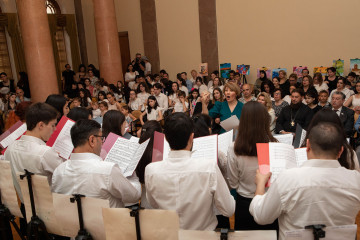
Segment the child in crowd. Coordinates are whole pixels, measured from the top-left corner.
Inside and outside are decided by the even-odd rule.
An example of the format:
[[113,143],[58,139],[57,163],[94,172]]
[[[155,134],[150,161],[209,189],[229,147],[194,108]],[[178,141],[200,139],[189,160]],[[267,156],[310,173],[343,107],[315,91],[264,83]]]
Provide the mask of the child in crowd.
[[128,132],[131,132],[131,129],[133,129],[133,121],[137,120],[135,119],[137,118],[133,116],[129,111],[130,110],[128,105],[123,105],[121,108],[121,112],[123,113],[125,117],[125,121],[126,121],[129,127]]
[[101,112],[100,116],[103,117],[106,112],[108,111],[108,105],[106,101],[103,101],[99,102],[99,108]]
[[176,112],[187,112],[189,107],[189,103],[187,101],[185,92],[180,90],[179,92],[178,90],[178,98],[180,100],[176,102],[174,106],[173,113]]
[[190,116],[192,116],[197,102],[200,101],[199,95],[199,90],[195,88],[191,91],[190,97],[189,95],[190,111]]
[[321,90],[319,93],[319,101],[318,105],[322,107],[326,107],[330,106],[330,103],[328,101],[329,94],[327,90]]
[[140,116],[140,121],[143,126],[144,124],[143,117],[145,116],[147,117],[147,121],[153,120],[160,121],[163,119],[161,108],[160,108],[156,99],[154,96],[150,96],[148,99],[148,104],[145,110]]
[[92,111],[93,119],[94,119],[101,116],[101,109],[100,111],[98,102],[92,102],[91,107],[92,105]]
[[74,98],[72,103],[73,107],[81,107],[81,99],[78,97],[76,97]]

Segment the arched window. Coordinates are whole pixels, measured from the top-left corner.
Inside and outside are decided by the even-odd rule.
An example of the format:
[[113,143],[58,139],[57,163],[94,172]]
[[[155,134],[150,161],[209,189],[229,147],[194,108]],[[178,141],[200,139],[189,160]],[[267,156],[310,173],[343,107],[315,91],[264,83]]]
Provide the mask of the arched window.
[[[13,74],[12,72],[10,59],[9,54],[7,41],[6,37],[5,26],[1,25],[0,26],[0,72],[6,72],[9,78],[13,78]],[[2,13],[1,6],[0,8],[0,13]]]

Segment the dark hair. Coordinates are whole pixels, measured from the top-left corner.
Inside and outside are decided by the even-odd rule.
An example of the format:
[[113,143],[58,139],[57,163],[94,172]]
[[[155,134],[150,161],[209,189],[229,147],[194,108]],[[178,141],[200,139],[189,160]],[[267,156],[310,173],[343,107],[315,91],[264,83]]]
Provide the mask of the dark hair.
[[63,109],[67,101],[65,97],[61,95],[57,94],[52,94],[48,96],[45,102],[46,103],[52,106],[59,112],[61,116],[64,114],[63,111]]
[[40,103],[31,104],[33,105],[29,106],[25,114],[25,117],[27,126],[27,130],[30,131],[34,129],[39,122],[43,122],[46,124],[55,119],[57,119],[58,113],[58,112],[55,108],[48,104],[39,102]]
[[89,119],[89,114],[90,116],[92,112],[86,108],[84,107],[75,107],[71,109],[68,114],[67,117],[73,120],[73,121],[77,121],[81,119]]
[[[80,89],[79,91],[79,95],[82,108],[83,107],[87,107],[89,106],[88,99],[89,97],[90,99],[90,95],[88,90],[86,89]],[[80,93],[83,93],[84,95],[84,97],[82,97],[81,98]]]
[[208,115],[202,114],[198,114],[194,116],[193,117],[192,119],[194,123],[194,138],[206,136],[210,135],[211,133],[210,131],[212,122],[211,117]]
[[270,90],[269,94],[272,96],[273,96],[274,90],[275,88],[273,83],[271,82],[273,81],[268,80],[264,80],[261,84],[261,92],[266,92],[265,89],[265,85],[268,85]]
[[336,94],[336,95],[340,95],[344,101],[346,99],[346,95],[342,92],[340,91],[336,91],[334,92],[333,92],[332,96]]
[[81,68],[85,68],[85,73],[86,71],[86,66],[84,64],[80,64],[78,68],[78,72],[82,71],[81,70]]
[[311,129],[308,136],[309,141],[312,149],[315,153],[326,154],[330,154],[336,156],[340,152],[344,139],[346,142],[346,139],[341,128],[337,124],[329,122],[320,122]]
[[301,95],[303,97],[304,97],[304,93],[305,94],[303,89],[301,88],[297,88],[295,89],[290,93],[292,94],[293,93],[297,93]]
[[[262,70],[259,71],[260,75],[260,78],[258,78],[262,81],[263,81],[267,80],[267,76],[266,71]],[[263,79],[262,77],[261,79],[261,73],[265,74],[264,75]]]
[[0,76],[3,75],[7,76],[8,75],[4,72],[2,72],[1,71]]
[[20,121],[24,121],[25,119],[25,115],[27,110],[32,103],[33,102],[28,101],[24,101],[19,103],[18,103],[15,110],[15,114],[20,118]]
[[257,152],[256,143],[261,143],[278,142],[272,135],[270,131],[270,116],[265,106],[260,103],[255,101],[252,101],[247,103],[243,106],[238,129],[239,129],[237,136],[234,143],[234,151],[237,156],[241,155],[248,156],[257,156]]
[[141,135],[139,141],[140,144],[144,142],[149,139],[151,139],[150,140],[145,151],[140,160],[136,169],[136,175],[138,176],[140,183],[145,183],[144,178],[145,169],[148,164],[152,162],[153,145],[154,141],[154,132],[156,131],[162,133],[162,129],[160,123],[154,120],[150,120],[145,123],[142,127],[141,131]]
[[336,68],[334,67],[331,67],[327,68],[327,71],[329,71],[329,70],[336,73]]
[[113,84],[109,84],[108,88],[109,86],[109,91],[110,89],[113,93],[120,94],[120,92],[118,88]]
[[186,95],[184,91],[179,90],[177,94],[179,96],[177,97],[182,97],[186,98]]
[[315,88],[315,90],[312,89],[311,91],[311,89],[304,95],[315,99],[314,100],[312,103],[314,104],[318,104],[318,93]]
[[198,80],[199,81],[203,84],[203,79],[200,77],[196,77],[195,84]]
[[179,90],[179,86],[177,82],[172,82],[171,85],[171,94],[177,93],[173,91],[172,86],[174,84],[178,85],[177,86],[177,92]]
[[127,65],[126,72],[130,72],[129,68],[130,64],[133,68],[132,71],[135,72],[135,70],[132,64],[130,63]]
[[194,131],[194,126],[193,122],[190,118],[190,117],[183,113],[177,112],[175,112],[169,116],[165,119],[164,130],[165,136],[172,150],[180,150],[186,148],[189,139],[191,135]]
[[109,134],[111,132],[120,136],[122,136],[121,129],[121,127],[125,120],[125,116],[119,111],[115,110],[109,110],[104,114],[103,119],[102,130],[103,128],[103,136],[106,138]]
[[292,78],[294,78],[296,81],[298,78],[298,77],[296,73],[293,73],[289,75],[289,79]]
[[[150,114],[153,108],[156,110],[159,106],[157,100],[155,96],[149,96],[148,99],[147,103],[148,101],[147,108],[147,112]],[[154,108],[153,106],[152,108],[149,104],[149,100],[154,100],[155,102]]]
[[[306,144],[306,139],[308,139],[311,132],[314,127],[319,124],[324,122],[331,123],[338,125],[342,130],[340,136],[341,134],[343,139],[342,142],[342,146],[344,147],[344,151],[343,152],[338,160],[341,166],[342,166],[348,169],[355,169],[355,164],[353,159],[354,155],[352,148],[347,141],[343,125],[339,117],[335,112],[330,109],[324,108],[316,113],[312,119],[308,127],[306,136],[305,140],[302,145],[303,146],[307,145]],[[324,136],[321,132],[320,136],[324,138]]]
[[215,100],[214,94],[215,90],[219,91],[220,93],[220,100],[218,101],[222,102],[223,100],[223,91],[219,88],[218,87],[213,89],[213,94],[212,92],[213,98],[212,102],[214,105],[217,100]]
[[78,121],[76,121],[76,122],[71,129],[70,132],[71,137],[74,148],[84,145],[87,141],[91,135],[95,135],[98,134],[99,130],[101,129],[101,125],[97,122],[93,120],[86,119],[82,119]]
[[167,73],[166,70],[162,69],[161,71],[160,69],[160,74],[164,74]]
[[190,102],[197,99],[194,99],[193,95],[192,94],[192,93],[197,92],[198,94],[198,98],[200,96],[199,89],[193,88],[188,97],[188,98]]
[[162,87],[161,83],[155,83],[153,87],[158,89],[162,89]]
[[357,73],[351,72],[347,75],[350,76],[356,79],[357,75],[355,74]]
[[65,69],[68,65],[69,66],[71,65],[67,63],[66,65],[65,63]]
[[140,88],[140,86],[143,86],[145,88],[145,92],[149,92],[148,85],[144,82],[140,82],[138,85],[137,89],[137,93],[141,93]]
[[104,91],[100,91],[98,94],[98,102],[100,100],[99,97],[100,94],[104,96],[104,99],[106,99],[106,95],[107,96],[105,92]]
[[307,68],[303,68],[301,72],[303,73],[305,70],[308,71],[309,74],[309,70]]
[[319,93],[319,95],[323,93],[326,93],[329,97],[329,92],[326,90],[321,90]]
[[108,106],[107,102],[103,101],[101,101],[100,100],[99,105],[101,104],[104,105],[107,109],[108,107]]
[[281,88],[276,88],[275,90],[274,88],[274,93],[278,91],[280,91],[281,98],[283,98],[283,92]]

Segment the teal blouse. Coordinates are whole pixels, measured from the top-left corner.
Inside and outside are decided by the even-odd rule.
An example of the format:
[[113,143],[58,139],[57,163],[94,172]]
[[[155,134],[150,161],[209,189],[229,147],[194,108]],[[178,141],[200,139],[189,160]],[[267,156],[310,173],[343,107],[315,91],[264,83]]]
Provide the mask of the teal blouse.
[[[227,101],[221,102],[216,101],[214,107],[209,110],[209,116],[213,118],[220,118],[220,121],[226,120],[227,119],[234,115],[235,115],[240,119],[241,114],[243,106],[243,103],[242,103],[238,101],[238,102],[233,112],[231,112],[229,107]],[[220,132],[221,133],[227,132],[222,128]]]

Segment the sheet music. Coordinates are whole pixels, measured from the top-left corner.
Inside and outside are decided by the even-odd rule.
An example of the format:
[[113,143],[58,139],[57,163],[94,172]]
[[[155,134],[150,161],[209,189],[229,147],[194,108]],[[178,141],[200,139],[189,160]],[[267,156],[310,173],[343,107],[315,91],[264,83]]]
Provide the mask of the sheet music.
[[139,138],[134,136],[132,136],[129,140],[132,142],[139,143]]
[[216,135],[210,135],[210,136],[195,138],[193,141],[193,146],[191,158],[199,158],[213,160],[217,162],[217,146],[218,136]]
[[297,148],[299,149],[295,149],[295,157],[297,165],[297,167],[299,167],[305,162],[308,160],[307,157],[307,153],[306,148]]
[[239,120],[237,116],[235,115],[234,115],[229,118],[220,122],[220,126],[227,131],[229,131],[238,127],[239,125]]
[[27,127],[26,123],[23,123],[23,124],[8,136],[1,141],[0,143],[4,149],[5,148],[7,147],[11,144],[22,135],[23,135],[25,131],[26,133]]
[[300,143],[299,147],[303,147],[302,146],[304,142],[306,137],[306,132],[307,134],[306,130],[303,129],[301,133]]
[[108,153],[104,161],[115,162],[113,163],[119,164],[118,165],[122,171],[123,175],[125,172],[127,167],[131,164],[132,160],[132,156],[134,156],[137,149],[139,145],[138,143],[134,143],[124,138],[119,137],[116,141],[113,146]]
[[272,174],[270,180],[270,184],[272,184],[283,170],[287,168],[296,167],[295,153],[294,150],[293,146],[287,144],[281,143],[269,143],[269,155],[270,167],[270,171]]
[[218,135],[218,151],[221,151],[226,157],[227,155],[227,151],[230,145],[233,141],[232,142],[233,134],[233,130],[231,130],[222,134]]
[[[328,240],[351,239],[355,239],[356,235],[357,225],[345,225],[341,226],[338,226],[326,227],[322,229],[326,232],[325,238],[321,238],[321,239]],[[300,230],[285,231],[285,239],[288,240],[312,240],[314,239],[313,230],[311,229],[298,229]]]
[[279,141],[279,143],[289,144],[287,145],[292,145],[293,141],[293,135],[291,134],[277,134],[273,136]]
[[163,155],[163,159],[167,158],[169,154],[171,149],[168,142],[167,141],[164,135],[164,142]]
[[131,176],[135,170],[138,164],[146,149],[150,140],[149,138],[148,140],[147,140],[141,144],[139,144],[139,145],[134,156],[133,156],[132,160],[127,167],[124,173],[124,176],[127,177]]
[[67,120],[67,121],[63,127],[54,143],[53,148],[60,156],[66,159],[67,159],[71,156],[70,155],[74,148],[71,137],[70,131],[75,122],[71,121],[72,120]]

